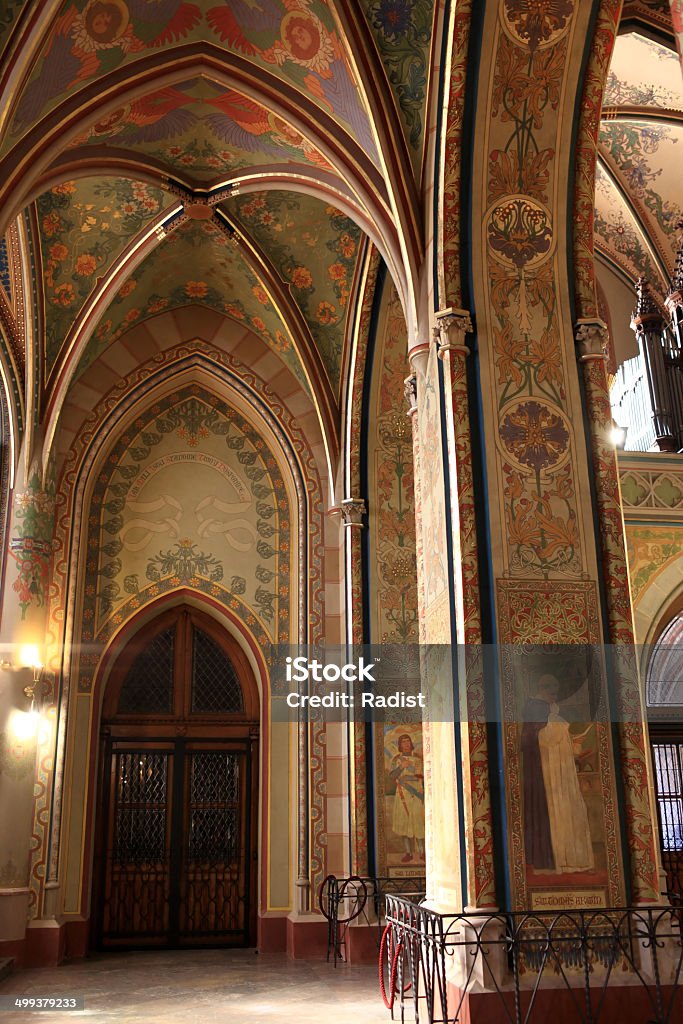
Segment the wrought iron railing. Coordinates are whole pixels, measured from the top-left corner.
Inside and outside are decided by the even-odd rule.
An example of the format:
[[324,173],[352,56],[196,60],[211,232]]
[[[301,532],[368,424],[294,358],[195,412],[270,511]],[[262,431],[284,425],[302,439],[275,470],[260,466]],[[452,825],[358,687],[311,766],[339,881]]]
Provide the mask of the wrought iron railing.
[[356,876],[342,877],[330,875],[322,883],[319,892],[319,907],[328,922],[328,962],[332,956],[335,963],[346,958],[347,931],[352,922],[373,926],[377,929],[376,944],[379,949],[385,922],[385,903],[388,894],[402,894],[407,898],[419,900],[423,897],[426,889],[426,880],[424,876],[398,877],[381,876],[363,877]]
[[683,994],[680,983],[683,960],[679,911],[673,907],[603,909],[592,911],[547,911],[515,913],[443,914],[399,896],[386,895],[386,926],[380,954],[380,985],[386,1006],[399,1013],[399,1019],[431,1024],[449,1024],[478,1019],[469,1002],[472,997],[487,999],[485,1019],[516,1024],[534,1024],[551,1019],[570,1019],[578,1024],[600,1024],[608,1019],[641,1024],[675,1024],[683,1019]]

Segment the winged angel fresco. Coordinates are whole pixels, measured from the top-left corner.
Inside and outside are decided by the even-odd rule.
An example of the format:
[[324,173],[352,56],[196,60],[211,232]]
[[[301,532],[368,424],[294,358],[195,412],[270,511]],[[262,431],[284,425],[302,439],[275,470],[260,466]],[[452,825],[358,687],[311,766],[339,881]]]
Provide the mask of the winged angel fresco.
[[[336,30],[322,22],[327,7],[319,5],[320,18],[312,9],[312,0],[227,0],[204,11],[204,5],[179,0],[77,0],[66,7],[58,19],[36,72],[21,97],[14,119],[14,131],[36,120],[55,102],[83,82],[110,71],[137,54],[183,40],[204,24],[206,36],[219,39],[226,47],[256,61],[282,68],[288,78],[320,105],[351,126],[360,142],[372,146],[367,119],[359,103],[356,88]],[[152,142],[170,138],[194,127],[196,116],[189,108],[197,99],[182,88],[165,88],[150,97],[144,97],[117,111],[99,125],[100,134],[124,122],[131,135],[125,142]],[[232,90],[216,89],[217,95],[207,101],[217,109],[216,116],[202,119],[221,140],[253,150],[252,136],[265,134],[268,111]],[[268,123],[267,130],[279,129]]]

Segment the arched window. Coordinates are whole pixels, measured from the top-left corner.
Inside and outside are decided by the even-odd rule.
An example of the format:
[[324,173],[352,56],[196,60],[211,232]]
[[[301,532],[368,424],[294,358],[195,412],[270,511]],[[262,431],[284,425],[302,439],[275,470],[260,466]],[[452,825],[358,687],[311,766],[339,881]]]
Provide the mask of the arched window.
[[251,680],[252,675],[241,649],[206,616],[187,608],[166,613],[135,636],[117,660],[105,698],[103,720],[112,721],[121,717],[129,720],[144,717],[181,720],[226,717],[231,720],[258,720],[258,701],[253,685],[244,690],[242,681]]
[[651,738],[662,864],[666,873],[668,891],[680,897],[683,893],[683,609],[666,626],[653,648],[647,669],[646,691]]
[[650,659],[647,672],[646,691],[648,708],[680,708],[680,717],[683,718],[683,610],[665,628],[654,647]]

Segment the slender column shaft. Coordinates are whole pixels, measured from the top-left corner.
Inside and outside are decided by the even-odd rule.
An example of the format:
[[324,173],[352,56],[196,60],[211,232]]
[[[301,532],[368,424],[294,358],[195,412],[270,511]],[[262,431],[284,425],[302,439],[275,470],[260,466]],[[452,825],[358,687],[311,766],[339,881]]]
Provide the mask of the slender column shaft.
[[594,479],[602,545],[602,562],[610,642],[618,646],[616,682],[617,712],[619,716],[620,758],[625,806],[632,897],[635,903],[650,903],[658,900],[658,858],[645,711],[638,675],[631,601],[616,453],[610,438],[612,421],[606,369],[607,358],[603,348],[604,325],[596,321],[579,322],[576,334],[579,358],[584,378],[594,472]]

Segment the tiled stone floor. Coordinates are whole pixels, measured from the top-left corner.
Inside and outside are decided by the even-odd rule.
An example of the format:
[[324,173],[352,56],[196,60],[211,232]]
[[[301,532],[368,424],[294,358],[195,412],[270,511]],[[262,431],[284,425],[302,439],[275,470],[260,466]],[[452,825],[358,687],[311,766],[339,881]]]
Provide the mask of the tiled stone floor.
[[101,1024],[240,1024],[309,1024],[389,1024],[390,1018],[379,997],[376,968],[369,966],[332,965],[322,961],[292,961],[281,955],[256,955],[253,950],[209,950],[201,951],[145,952],[100,955],[52,968],[21,970],[0,984],[0,994],[32,996],[84,996],[86,1010],[66,1012],[0,1012],[0,1024],[68,1024],[81,1020]]

